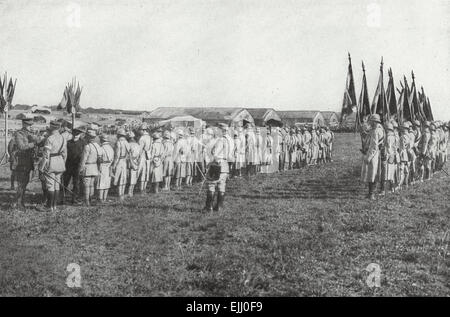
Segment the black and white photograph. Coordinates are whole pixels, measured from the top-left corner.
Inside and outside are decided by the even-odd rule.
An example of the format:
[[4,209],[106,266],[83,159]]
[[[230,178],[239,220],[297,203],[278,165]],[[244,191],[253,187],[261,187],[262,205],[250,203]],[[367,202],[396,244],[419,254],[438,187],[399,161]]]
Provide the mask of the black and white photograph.
[[268,312],[270,298],[339,297],[450,297],[450,169],[448,161],[450,125],[450,0],[0,0],[0,297],[124,297],[181,298],[185,301],[166,305],[179,313],[254,313]]

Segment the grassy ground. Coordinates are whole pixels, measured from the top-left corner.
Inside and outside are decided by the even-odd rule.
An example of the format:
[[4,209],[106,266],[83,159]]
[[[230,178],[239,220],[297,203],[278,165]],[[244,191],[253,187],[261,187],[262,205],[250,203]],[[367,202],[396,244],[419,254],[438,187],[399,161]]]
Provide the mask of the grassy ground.
[[[367,189],[359,181],[360,162],[358,136],[353,134],[338,134],[335,144],[335,162],[323,166],[229,181],[226,203],[227,210],[220,214],[203,214],[198,211],[204,205],[204,193],[199,195],[199,185],[176,192],[138,196],[120,205],[113,199],[108,205],[89,208],[67,206],[58,214],[40,213],[31,207],[22,213],[7,208],[12,195],[9,189],[7,166],[1,169],[0,193],[0,295],[72,296],[91,295],[158,296],[269,296],[375,296],[450,295],[450,195],[450,183],[442,172],[431,181],[373,202],[363,199]],[[71,262],[81,266],[81,288],[66,287],[67,266]],[[370,288],[366,283],[369,274],[365,269],[372,262],[381,267],[381,287]],[[29,200],[36,203],[39,197],[30,195]],[[29,190],[38,191],[36,182]]]

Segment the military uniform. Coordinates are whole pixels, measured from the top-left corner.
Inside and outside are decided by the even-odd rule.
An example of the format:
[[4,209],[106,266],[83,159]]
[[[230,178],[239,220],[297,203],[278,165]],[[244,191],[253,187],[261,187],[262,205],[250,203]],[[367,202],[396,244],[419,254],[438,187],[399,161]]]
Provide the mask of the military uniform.
[[[79,174],[79,167],[83,150],[84,149],[85,141],[78,136],[78,135],[67,142],[67,150],[66,169],[63,175],[63,179],[64,187],[68,188],[71,181],[72,181],[72,203],[74,203],[77,195],[79,194],[79,187],[80,183]],[[82,131],[77,130],[77,133],[81,133]]]
[[193,177],[198,173],[195,166],[197,154],[198,146],[198,139],[195,137],[194,132],[195,132],[193,128],[189,129],[190,134],[186,139],[186,185],[191,186],[192,184]]
[[43,162],[40,170],[43,174],[48,197],[48,206],[52,211],[56,211],[57,196],[58,198],[62,182],[62,175],[65,170],[65,164],[67,156],[67,143],[64,137],[59,132],[59,124],[55,123],[51,123],[50,126],[51,132],[45,141],[43,157]]
[[159,183],[163,181],[163,157],[165,153],[165,149],[161,139],[160,132],[153,133],[153,141],[150,154],[151,158],[151,169],[152,173],[151,176],[151,180],[153,187],[154,192],[159,192]]
[[423,130],[419,147],[420,157],[422,162],[421,164],[420,179],[422,182],[424,178],[428,180],[430,178],[431,174],[431,160],[428,156],[427,158],[428,153],[429,143],[431,138],[431,134],[429,128],[429,122],[425,122]]
[[[24,203],[24,199],[26,188],[30,180],[30,174],[34,167],[33,157],[34,155],[34,149],[37,143],[41,140],[31,132],[25,128],[24,128],[14,133],[14,141],[17,147],[16,158],[17,161],[15,169],[15,174],[18,184],[16,196],[16,204],[22,207],[25,207]],[[23,126],[29,126],[32,124],[32,120],[23,120]]]
[[129,182],[128,195],[132,197],[134,193],[134,189],[137,182],[138,169],[140,162],[139,163],[141,152],[141,148],[134,138],[135,136],[133,132],[129,132],[129,144],[128,167],[128,173],[129,177],[128,178]]
[[386,158],[385,175],[384,179],[390,186],[391,192],[394,188],[395,175],[397,167],[396,162],[396,156],[397,152],[396,143],[396,138],[393,125],[390,123],[388,123],[386,128],[387,130],[385,142],[385,154]]
[[170,190],[170,182],[171,178],[173,175],[173,170],[174,164],[173,160],[174,146],[173,142],[170,136],[170,132],[165,130],[164,135],[164,139],[162,143],[163,145],[163,169],[162,173],[164,178],[164,185],[163,190]]
[[96,132],[93,130],[88,130],[86,134],[87,141],[84,146],[83,151],[81,157],[79,169],[82,180],[84,196],[86,206],[90,206],[90,199],[94,196],[95,192],[95,183],[100,173],[99,169],[103,156],[103,151],[101,147],[95,142]]
[[111,186],[111,167],[114,157],[114,150],[107,138],[105,134],[100,137],[101,143],[102,155],[101,159],[99,172],[99,176],[97,180],[97,187],[99,194],[100,201],[105,202],[108,195],[108,192]]
[[125,137],[126,133],[123,129],[119,129],[117,133],[118,139],[115,145],[114,152],[114,159],[112,167],[114,180],[113,184],[118,187],[118,191],[119,199],[122,200],[124,199],[125,187],[127,180],[128,169],[127,168],[127,160],[129,155],[130,147],[128,142]]
[[229,172],[229,166],[227,160],[229,154],[228,141],[224,135],[226,132],[226,125],[220,125],[223,135],[222,137],[217,138],[211,149],[209,154],[211,162],[208,169],[207,180],[208,189],[205,210],[211,211],[214,198],[214,194],[217,188],[218,193],[217,198],[217,203],[214,209],[218,211],[223,208],[223,204],[226,190],[226,183]]
[[178,138],[179,137],[174,145],[174,151],[173,155],[174,165],[174,176],[177,189],[181,186],[182,181],[186,176],[186,156],[189,149],[184,135],[183,131],[179,130],[177,134],[178,134]]
[[247,174],[248,176],[257,174],[256,173],[256,165],[259,164],[258,160],[257,143],[256,136],[251,127],[250,126],[247,130],[246,137],[246,166]]
[[140,192],[144,192],[150,179],[151,159],[150,155],[150,151],[152,143],[152,140],[148,132],[146,131],[148,127],[145,125],[141,126],[142,134],[139,139],[140,153],[139,164],[137,174],[140,184]]
[[370,199],[374,199],[374,192],[379,175],[380,171],[380,145],[383,140],[383,129],[380,124],[380,116],[375,114],[371,115],[371,119],[373,126],[369,132],[368,137],[368,146],[367,150],[364,154],[364,158],[362,166],[361,179],[364,182],[369,184],[369,192],[368,196]]

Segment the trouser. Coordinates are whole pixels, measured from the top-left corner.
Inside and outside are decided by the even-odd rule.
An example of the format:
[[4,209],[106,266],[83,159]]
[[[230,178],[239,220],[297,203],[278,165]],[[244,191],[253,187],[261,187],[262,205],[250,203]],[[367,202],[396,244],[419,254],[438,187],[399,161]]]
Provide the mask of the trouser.
[[30,170],[20,171],[16,171],[16,179],[18,183],[15,200],[16,200],[16,203],[20,206],[25,207],[24,200],[25,196],[26,188],[30,180]]
[[64,188],[69,188],[70,181],[72,181],[72,193],[73,191],[72,197],[72,201],[73,203],[79,194],[80,180],[78,169],[74,168],[69,168],[64,172],[63,177]]
[[15,170],[11,170],[11,180],[10,178],[11,185],[11,189],[14,189],[15,187],[16,176],[16,172]]

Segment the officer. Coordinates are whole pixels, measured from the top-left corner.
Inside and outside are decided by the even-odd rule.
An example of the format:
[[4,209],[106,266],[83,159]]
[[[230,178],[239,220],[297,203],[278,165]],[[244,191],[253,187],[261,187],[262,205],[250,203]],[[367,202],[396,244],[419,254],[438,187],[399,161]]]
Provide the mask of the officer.
[[372,114],[369,119],[370,128],[368,136],[368,146],[367,150],[364,154],[364,156],[361,177],[363,182],[368,183],[369,190],[368,195],[368,199],[375,200],[375,189],[379,171],[380,149],[380,142],[382,142],[383,134],[379,128],[381,122],[379,114]]
[[96,131],[92,129],[88,129],[85,135],[85,139],[86,143],[84,146],[80,161],[79,172],[82,179],[85,206],[89,207],[91,204],[91,199],[95,193],[95,181],[99,174],[99,166],[102,160],[103,155],[103,151],[101,147],[94,141],[97,136]]
[[174,163],[174,168],[175,186],[178,190],[181,187],[182,181],[186,176],[186,157],[188,149],[187,142],[185,138],[184,139],[184,134],[183,130],[179,129],[177,133],[178,138],[174,144],[174,151],[173,155]]
[[65,169],[66,169],[63,175],[63,179],[64,187],[68,188],[71,181],[72,181],[72,203],[73,205],[78,197],[75,196],[79,194],[79,186],[80,182],[79,175],[79,167],[82,153],[84,148],[85,142],[81,135],[85,132],[79,129],[73,129],[73,138],[67,141],[67,156]]
[[13,207],[25,208],[24,199],[26,188],[30,180],[30,174],[34,167],[33,158],[35,146],[43,140],[33,134],[30,127],[33,125],[33,118],[26,118],[22,120],[22,129],[15,132],[14,139],[17,149],[16,155],[17,163],[15,170],[16,181],[18,182],[17,190],[15,200]]
[[388,122],[386,125],[386,132],[385,153],[386,158],[385,161],[385,174],[384,179],[386,183],[385,186],[385,191],[389,190],[394,193],[394,186],[396,167],[396,156],[397,152],[396,143],[396,137],[394,132],[394,128],[392,123]]
[[49,135],[45,142],[44,148],[43,161],[40,170],[44,176],[47,193],[47,207],[52,211],[56,211],[56,207],[62,182],[62,175],[65,170],[65,166],[67,155],[67,143],[65,138],[60,133],[60,124],[57,122],[50,122]]
[[164,183],[163,190],[170,191],[170,185],[171,179],[173,175],[173,169],[174,165],[173,158],[174,146],[173,141],[170,134],[170,131],[166,130],[163,135],[163,143],[162,141],[164,151],[163,154],[163,175]]
[[430,178],[431,174],[431,169],[430,171],[431,163],[430,158],[427,157],[428,153],[429,143],[431,138],[430,127],[430,122],[426,121],[423,126],[422,134],[420,143],[419,147],[420,159],[421,161],[419,174],[420,178],[420,182],[423,182],[424,178],[427,180]]
[[124,201],[125,188],[127,181],[127,176],[128,172],[127,167],[127,160],[129,155],[130,147],[126,137],[127,134],[123,128],[119,128],[117,132],[117,141],[115,145],[114,154],[114,160],[112,166],[114,181],[114,186],[117,186],[118,195],[121,202]]
[[111,169],[112,161],[114,157],[114,150],[110,143],[107,134],[101,134],[100,138],[102,153],[102,158],[100,163],[99,176],[97,182],[97,188],[100,202],[104,202],[106,201],[111,184]]
[[400,159],[399,174],[399,179],[397,189],[401,189],[404,183],[407,188],[408,184],[409,174],[410,170],[409,168],[410,162],[410,158],[408,154],[410,145],[411,144],[409,131],[409,123],[405,122],[401,127],[400,132],[399,155]]
[[128,137],[129,149],[128,166],[129,184],[128,193],[129,197],[133,197],[134,193],[134,189],[137,182],[138,169],[140,162],[141,147],[139,145],[136,140],[135,134],[131,131],[129,131],[127,137]]
[[149,134],[148,129],[148,125],[144,122],[139,129],[140,138],[139,139],[140,153],[139,164],[138,168],[137,175],[139,182],[140,188],[140,192],[144,193],[150,179],[150,167],[151,163],[150,154],[150,150],[152,142],[152,139]]
[[217,190],[217,203],[214,208],[215,211],[221,211],[223,207],[226,189],[226,183],[229,171],[229,166],[227,160],[229,153],[228,142],[224,135],[227,133],[227,125],[223,123],[219,124],[219,129],[216,141],[211,148],[210,152],[208,153],[210,157],[210,162],[208,167],[207,180],[208,190],[207,192],[205,210],[208,211],[213,211],[213,203],[215,191]]
[[153,140],[150,153],[151,161],[151,182],[153,186],[153,192],[158,194],[159,190],[160,184],[163,180],[163,166],[164,146],[161,139],[161,135],[162,131],[158,130],[152,134]]

